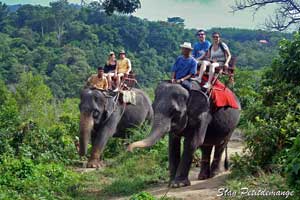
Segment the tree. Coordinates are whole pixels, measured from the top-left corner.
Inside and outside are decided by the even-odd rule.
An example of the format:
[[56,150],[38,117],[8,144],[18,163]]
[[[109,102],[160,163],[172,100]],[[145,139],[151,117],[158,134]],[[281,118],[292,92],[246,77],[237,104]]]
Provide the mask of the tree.
[[116,11],[120,13],[126,14],[130,14],[134,12],[139,8],[141,7],[141,5],[140,0],[99,0],[99,4],[95,3],[94,2],[92,8],[98,8],[98,10],[104,9],[107,14],[110,15],[111,15]]
[[6,17],[7,17],[8,13],[8,9],[7,5],[1,2],[0,3],[0,31],[2,26],[3,26],[3,22]]
[[297,0],[235,0],[235,4],[232,8],[234,12],[247,9],[252,8],[254,9],[254,13],[261,9],[261,8],[272,4],[277,6],[273,16],[266,20],[265,25],[268,29],[269,28],[281,31],[285,30],[289,28],[293,25],[296,25],[298,29],[300,27],[298,23],[300,22],[300,2]]
[[59,45],[61,44],[63,33],[64,35],[64,31],[65,25],[73,19],[75,14],[72,8],[69,4],[67,0],[58,0],[58,1],[50,3],[51,9],[51,11],[53,15],[56,29],[57,29],[57,38]]
[[51,117],[53,117],[52,110],[50,104],[53,98],[50,88],[44,83],[43,77],[38,75],[34,77],[31,72],[27,73],[23,73],[20,78],[20,80],[16,88],[16,99],[19,106],[20,114],[23,120],[32,120],[37,123],[41,125],[49,124]]
[[170,17],[172,18],[168,18],[167,20],[169,23],[179,25],[184,26],[184,21],[186,21],[182,18],[180,17]]

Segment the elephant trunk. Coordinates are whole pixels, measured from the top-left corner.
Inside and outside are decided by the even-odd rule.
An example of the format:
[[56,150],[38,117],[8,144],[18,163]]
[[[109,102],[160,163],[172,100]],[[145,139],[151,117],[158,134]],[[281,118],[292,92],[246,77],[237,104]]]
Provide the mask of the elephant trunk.
[[92,115],[93,114],[87,113],[81,113],[80,118],[80,140],[79,155],[82,156],[86,155],[87,151],[88,144],[90,139],[91,133],[92,130],[94,125],[94,121]]
[[171,123],[171,119],[168,117],[164,116],[160,114],[155,114],[154,119],[153,125],[151,129],[151,131],[148,137],[140,141],[135,142],[129,145],[128,147],[128,151],[133,151],[134,148],[143,148],[152,146],[162,137],[168,132],[170,131]]
[[204,141],[206,134],[208,126],[212,119],[211,115],[207,112],[205,112],[201,114],[200,119],[201,120],[200,125],[195,131],[195,133],[192,144],[194,148],[196,148],[200,146],[204,143]]

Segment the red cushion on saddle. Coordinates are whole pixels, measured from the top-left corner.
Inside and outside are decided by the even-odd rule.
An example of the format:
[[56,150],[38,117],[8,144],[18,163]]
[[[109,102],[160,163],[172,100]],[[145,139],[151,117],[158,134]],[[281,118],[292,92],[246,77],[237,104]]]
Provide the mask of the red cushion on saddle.
[[[235,109],[239,109],[239,106],[232,91],[224,85],[221,81],[217,80],[216,80],[213,86],[211,96],[215,108],[226,107],[224,106],[229,106]],[[208,79],[207,76],[203,76],[202,80],[203,79],[206,83]],[[202,82],[203,84],[203,81]]]

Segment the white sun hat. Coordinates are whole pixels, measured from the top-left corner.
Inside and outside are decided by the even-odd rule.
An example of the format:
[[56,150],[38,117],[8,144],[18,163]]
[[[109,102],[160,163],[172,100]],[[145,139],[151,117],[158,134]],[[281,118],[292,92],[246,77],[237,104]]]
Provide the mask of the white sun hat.
[[182,48],[184,48],[192,50],[193,49],[191,43],[189,42],[185,42],[181,45],[179,46]]

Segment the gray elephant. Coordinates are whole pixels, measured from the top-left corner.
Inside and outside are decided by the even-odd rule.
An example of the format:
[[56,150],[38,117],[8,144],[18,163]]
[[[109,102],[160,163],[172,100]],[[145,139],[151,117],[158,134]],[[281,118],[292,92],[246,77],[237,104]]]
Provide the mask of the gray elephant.
[[97,168],[101,166],[100,161],[100,156],[104,149],[107,142],[110,137],[125,137],[125,130],[143,123],[148,120],[151,124],[153,117],[153,111],[149,97],[141,90],[132,88],[136,95],[136,104],[127,104],[123,103],[118,100],[115,100],[116,97],[110,95],[106,92],[87,88],[81,91],[81,101],[79,106],[80,112],[80,129],[79,154],[82,156],[86,155],[87,151],[87,147],[91,138],[92,148],[92,152],[88,162],[87,167]]
[[[200,147],[202,151],[201,168],[198,179],[205,179],[216,175],[220,169],[220,164],[221,156],[230,138],[233,131],[239,122],[240,110],[240,104],[238,103],[239,109],[233,109],[230,107],[222,107],[212,112],[210,101],[206,93],[199,90],[193,90],[189,92],[178,84],[173,84],[166,82],[161,82],[157,88],[155,94],[155,98],[153,106],[154,110],[154,121],[150,135],[146,139],[132,143],[128,146],[128,150],[132,152],[134,148],[142,148],[154,145],[165,133],[169,132],[169,159],[170,181],[170,186],[175,187],[188,186],[190,183],[188,176],[195,150]],[[180,142],[182,137],[184,137],[184,150],[182,156],[180,156]],[[210,166],[210,161],[211,151],[213,146],[215,146],[215,152],[212,164]]]

